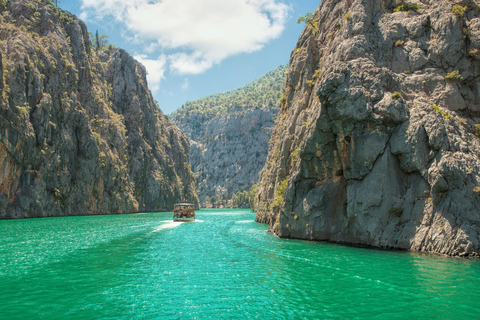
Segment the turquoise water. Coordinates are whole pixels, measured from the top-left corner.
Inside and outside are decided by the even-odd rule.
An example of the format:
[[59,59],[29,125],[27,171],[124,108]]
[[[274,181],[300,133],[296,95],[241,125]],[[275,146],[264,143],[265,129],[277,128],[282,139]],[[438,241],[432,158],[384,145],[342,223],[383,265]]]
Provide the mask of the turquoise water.
[[202,210],[197,212],[197,221],[193,223],[172,223],[170,213],[155,213],[131,215],[72,217],[0,221],[0,319],[276,319],[480,319],[480,261],[448,258],[428,255],[347,247],[339,245],[280,239],[267,232],[267,226],[254,223],[254,214],[247,210]]

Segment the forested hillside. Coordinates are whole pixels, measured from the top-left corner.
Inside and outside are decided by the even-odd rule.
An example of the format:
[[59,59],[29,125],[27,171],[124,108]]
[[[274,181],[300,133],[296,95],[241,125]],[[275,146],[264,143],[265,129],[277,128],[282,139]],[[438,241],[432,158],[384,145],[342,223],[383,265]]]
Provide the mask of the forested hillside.
[[281,90],[285,83],[286,66],[281,66],[247,85],[229,92],[212,95],[186,104],[171,116],[172,120],[190,137],[191,151],[191,165],[196,177],[200,201],[203,205],[224,206],[229,204],[237,206],[248,206],[248,198],[244,195],[249,193],[243,192],[237,193],[232,201],[227,201],[238,191],[248,191],[258,179],[258,173],[264,165],[272,127],[278,111],[278,107],[281,96]]
[[180,122],[183,117],[202,116],[205,122],[206,121],[216,117],[224,117],[227,115],[237,116],[250,110],[258,108],[265,109],[274,109],[279,107],[279,99],[284,85],[285,77],[285,73],[288,69],[288,65],[283,65],[269,72],[260,78],[240,88],[228,92],[215,94],[193,101],[186,102],[184,106],[172,114],[174,121]]

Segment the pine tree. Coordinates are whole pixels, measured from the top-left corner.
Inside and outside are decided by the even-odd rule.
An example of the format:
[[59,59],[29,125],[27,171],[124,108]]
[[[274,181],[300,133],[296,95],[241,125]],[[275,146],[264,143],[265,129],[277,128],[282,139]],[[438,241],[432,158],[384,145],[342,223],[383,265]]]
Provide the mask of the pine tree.
[[99,35],[98,30],[96,30],[95,37],[95,46],[94,46],[96,51],[98,51],[100,47]]
[[89,36],[93,47],[95,51],[102,51],[108,49],[112,49],[115,47],[108,42],[108,36],[104,34],[99,34],[98,30],[97,29],[95,35],[94,35],[90,32],[89,31]]

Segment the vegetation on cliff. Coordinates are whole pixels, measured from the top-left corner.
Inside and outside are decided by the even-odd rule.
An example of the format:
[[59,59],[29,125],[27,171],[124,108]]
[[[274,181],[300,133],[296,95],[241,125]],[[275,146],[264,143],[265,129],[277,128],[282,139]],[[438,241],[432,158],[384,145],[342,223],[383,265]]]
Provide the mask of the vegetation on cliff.
[[480,252],[480,197],[480,144],[477,138],[480,116],[479,83],[480,9],[475,0],[454,4],[445,0],[399,4],[394,1],[337,1],[325,0],[315,12],[300,19],[306,26],[292,53],[282,101],[255,199],[256,220],[270,224],[270,230],[283,237],[331,241],[388,248],[397,248],[463,256],[478,256]]
[[181,118],[196,116],[201,116],[204,122],[216,118],[230,116],[237,116],[252,109],[271,109],[278,108],[282,89],[284,85],[285,76],[288,66],[284,65],[269,72],[251,83],[237,89],[228,92],[216,94],[193,101],[186,102],[184,106],[171,114],[171,118],[177,122],[182,122]]
[[249,202],[242,192],[247,192],[258,179],[258,173],[264,165],[272,127],[278,111],[278,105],[285,80],[286,66],[281,66],[242,88],[225,93],[218,94],[188,103],[172,115],[173,121],[190,137],[191,151],[190,157],[193,170],[196,176],[197,188],[202,205],[216,207],[232,206],[246,207]]
[[255,184],[248,190],[241,190],[234,192],[230,199],[227,193],[210,197],[211,196],[206,196],[204,206],[208,208],[253,208],[253,202],[255,195],[257,191],[257,185]]
[[187,200],[198,202],[188,156],[189,146],[184,134],[166,118],[157,107],[147,86],[145,68],[122,49],[94,50],[85,24],[72,15],[52,5],[47,0],[10,0],[0,9],[0,72],[2,76],[0,83],[0,218],[9,218],[170,210],[174,202]]

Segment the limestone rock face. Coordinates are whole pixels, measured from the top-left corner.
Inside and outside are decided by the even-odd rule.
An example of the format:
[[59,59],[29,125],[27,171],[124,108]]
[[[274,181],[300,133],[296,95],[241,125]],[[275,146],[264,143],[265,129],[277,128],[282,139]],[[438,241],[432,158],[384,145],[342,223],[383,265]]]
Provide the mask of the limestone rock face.
[[85,24],[74,16],[42,1],[10,0],[0,16],[0,44],[2,79],[0,83],[1,95],[0,116],[0,218],[14,218],[172,210],[174,202],[189,200],[198,204],[193,177],[189,164],[189,146],[184,134],[163,115],[156,105],[147,86],[145,68],[123,50],[115,49],[97,52],[92,48]]
[[[257,221],[271,224],[271,230],[281,237],[330,241],[387,248],[396,248],[462,256],[479,256],[480,249],[480,146],[475,125],[480,122],[480,9],[475,1],[416,1],[417,10],[394,12],[395,2],[379,0],[364,1],[354,0],[349,1],[325,0],[318,8],[302,34],[292,55],[278,123],[274,127],[266,164],[262,172],[255,204]],[[453,5],[461,6],[460,14]]]
[[196,184],[201,204],[205,205],[206,196],[219,198],[226,197],[230,199],[236,191],[248,191],[258,180],[258,174],[264,166],[271,134],[271,130],[278,112],[278,103],[285,80],[285,73],[288,67],[283,65],[269,72],[246,86],[224,93],[214,95],[190,102],[175,112],[172,116],[173,121],[185,132],[190,141],[191,152],[190,156],[192,168],[196,178]]
[[[249,190],[258,180],[258,174],[265,163],[271,131],[278,110],[253,109],[237,116],[230,116],[223,118],[216,118],[201,124],[198,131],[189,133],[191,144],[191,150],[190,154],[192,169],[196,176],[198,193],[201,203],[205,202],[205,198],[225,194],[230,198],[234,192],[241,190]],[[179,124],[180,128],[185,128]]]

